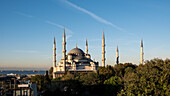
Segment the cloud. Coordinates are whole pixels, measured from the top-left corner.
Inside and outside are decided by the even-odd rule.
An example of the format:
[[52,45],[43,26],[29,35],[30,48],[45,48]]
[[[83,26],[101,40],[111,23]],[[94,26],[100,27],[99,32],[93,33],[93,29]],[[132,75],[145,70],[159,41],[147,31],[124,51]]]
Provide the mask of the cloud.
[[[64,28],[64,26],[59,24],[57,24],[53,22],[46,20],[45,22],[52,25],[56,26],[60,28]],[[73,33],[71,30],[66,27],[65,26],[65,30],[70,33]]]
[[14,52],[19,53],[37,53],[37,51],[35,50],[14,50]]
[[66,0],[64,0],[62,1],[69,5],[80,11],[85,13],[89,15],[96,20],[100,22],[111,26],[120,31],[128,34],[133,36],[137,36],[135,34],[127,32],[123,29],[109,21],[106,20],[101,17],[100,17],[93,13],[83,8],[81,8],[81,7],[74,4]]
[[19,15],[20,15],[31,18],[35,16],[32,16],[32,15],[19,12],[13,12],[15,13]]

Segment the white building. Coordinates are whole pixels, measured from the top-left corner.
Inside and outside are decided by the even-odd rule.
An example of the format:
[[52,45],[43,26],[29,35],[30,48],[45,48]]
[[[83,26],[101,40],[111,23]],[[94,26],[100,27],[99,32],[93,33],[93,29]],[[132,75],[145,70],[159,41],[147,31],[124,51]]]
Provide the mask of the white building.
[[67,71],[72,72],[70,73],[77,72],[96,72],[98,67],[98,62],[93,61],[91,58],[90,54],[88,54],[88,48],[87,39],[86,42],[86,47],[85,54],[81,49],[77,47],[77,44],[75,49],[74,47],[66,56],[66,47],[65,34],[65,30],[64,28],[63,37],[63,48],[62,53],[63,51],[63,58],[59,61],[57,65],[56,64],[56,50],[55,43],[55,39],[54,37],[53,52],[53,78],[64,76],[62,75]]

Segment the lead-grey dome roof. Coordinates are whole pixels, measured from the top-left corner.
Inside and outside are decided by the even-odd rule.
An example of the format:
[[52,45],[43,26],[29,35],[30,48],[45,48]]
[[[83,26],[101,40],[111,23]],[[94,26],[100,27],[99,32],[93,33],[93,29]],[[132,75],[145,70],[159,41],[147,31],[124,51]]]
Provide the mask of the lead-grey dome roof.
[[79,54],[83,55],[84,53],[81,49],[77,48],[75,48],[71,50],[68,54],[69,55],[70,54],[72,54],[81,55]]

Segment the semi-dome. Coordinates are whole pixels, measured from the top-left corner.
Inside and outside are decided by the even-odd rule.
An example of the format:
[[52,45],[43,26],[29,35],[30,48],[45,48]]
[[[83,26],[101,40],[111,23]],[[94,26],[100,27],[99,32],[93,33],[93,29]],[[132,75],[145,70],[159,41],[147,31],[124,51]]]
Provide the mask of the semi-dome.
[[84,53],[81,49],[77,48],[75,48],[71,50],[68,54],[68,55],[71,54],[77,54],[75,55],[82,54],[83,56]]

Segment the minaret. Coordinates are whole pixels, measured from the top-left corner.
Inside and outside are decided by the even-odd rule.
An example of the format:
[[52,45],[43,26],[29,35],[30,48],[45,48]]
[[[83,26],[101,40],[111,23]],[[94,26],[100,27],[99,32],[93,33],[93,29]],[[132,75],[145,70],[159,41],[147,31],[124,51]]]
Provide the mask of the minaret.
[[102,42],[103,40],[102,45],[102,66],[105,67],[105,42],[104,29],[103,32],[103,38]]
[[63,37],[63,44],[62,42],[63,46],[63,51],[62,49],[63,53],[63,69],[65,72],[66,60],[66,45],[65,32],[65,28],[64,26]]
[[55,37],[54,37],[53,50],[53,78],[55,78],[55,73],[54,75],[56,64],[56,50],[55,41]]
[[55,41],[55,37],[54,37],[53,50],[53,68],[57,67],[56,66],[56,50]]
[[144,59],[143,58],[144,53],[143,52],[143,40],[141,40],[141,62],[139,63],[143,64]]
[[86,40],[86,48],[85,53],[88,54],[88,47],[87,38]]
[[116,59],[116,64],[119,64],[119,53],[118,46],[117,46]]

